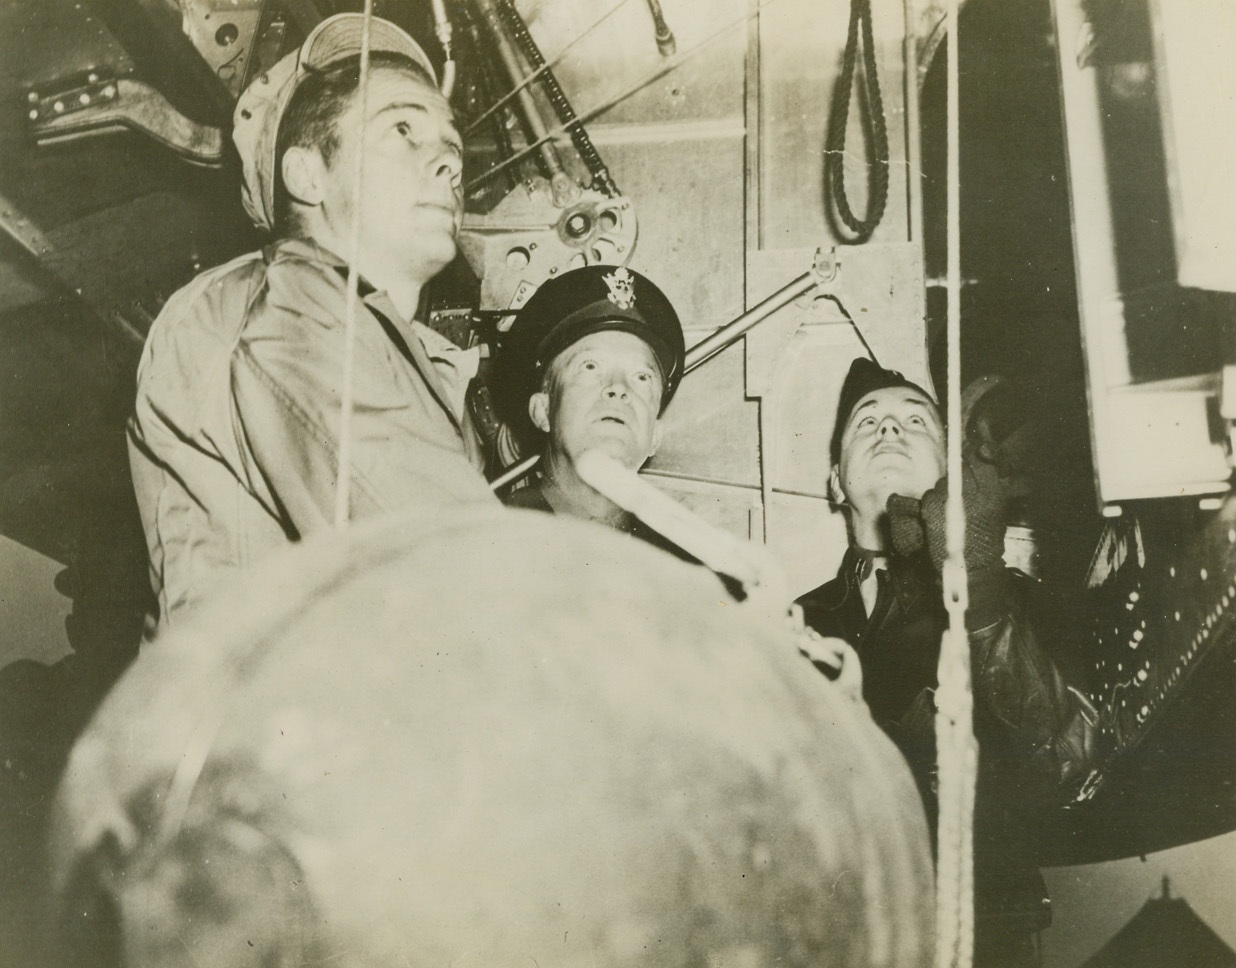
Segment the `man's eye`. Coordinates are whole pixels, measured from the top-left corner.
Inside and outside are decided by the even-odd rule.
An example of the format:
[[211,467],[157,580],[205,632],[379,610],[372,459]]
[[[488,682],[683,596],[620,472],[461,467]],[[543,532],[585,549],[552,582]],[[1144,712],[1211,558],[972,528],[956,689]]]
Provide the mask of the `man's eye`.
[[645,383],[650,382],[652,378],[652,374],[647,371],[642,371],[636,373],[634,378],[638,381]]
[[411,134],[411,127],[409,123],[405,121],[400,121],[395,124],[395,129],[400,136],[407,137]]
[[581,362],[581,369],[587,371],[595,371],[597,368],[597,363],[592,360],[585,360]]
[[872,416],[867,416],[859,420],[858,428],[865,428],[875,425],[875,418]]
[[907,423],[917,426],[924,426],[925,422],[921,416],[913,415],[907,419]]

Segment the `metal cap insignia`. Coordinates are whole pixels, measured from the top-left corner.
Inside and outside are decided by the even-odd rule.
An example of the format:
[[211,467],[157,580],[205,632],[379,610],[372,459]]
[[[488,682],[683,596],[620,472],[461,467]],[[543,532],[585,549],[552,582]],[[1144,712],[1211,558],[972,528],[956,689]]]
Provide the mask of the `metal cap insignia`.
[[603,280],[609,288],[608,299],[621,309],[625,310],[630,308],[635,302],[635,297],[633,289],[634,278],[625,266],[616,269],[613,273],[603,276]]

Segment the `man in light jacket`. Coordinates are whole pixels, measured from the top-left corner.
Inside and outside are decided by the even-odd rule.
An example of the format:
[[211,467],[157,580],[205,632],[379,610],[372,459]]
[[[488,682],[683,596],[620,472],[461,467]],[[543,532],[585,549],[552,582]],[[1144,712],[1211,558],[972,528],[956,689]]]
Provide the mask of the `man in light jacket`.
[[[345,13],[325,20],[310,33],[303,46],[253,82],[237,102],[234,138],[243,166],[243,202],[253,221],[276,239],[266,248],[204,273],[170,299],[150,330],[139,368],[136,408],[129,426],[130,464],[147,541],[160,630],[175,624],[226,575],[333,522],[340,466],[341,414],[345,383],[352,389],[348,517],[355,518],[386,511],[494,501],[481,472],[482,449],[464,400],[477,366],[476,350],[464,352],[414,319],[424,286],[453,259],[462,215],[462,145],[426,54],[406,33],[387,21],[372,19],[367,97],[358,96],[363,16]],[[344,375],[349,260],[359,273],[352,372]],[[352,250],[354,172],[363,155],[358,246]]]

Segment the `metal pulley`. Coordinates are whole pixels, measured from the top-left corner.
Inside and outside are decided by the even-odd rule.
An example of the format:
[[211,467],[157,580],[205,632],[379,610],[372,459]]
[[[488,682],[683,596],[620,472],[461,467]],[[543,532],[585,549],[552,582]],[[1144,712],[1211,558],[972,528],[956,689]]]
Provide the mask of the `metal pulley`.
[[515,189],[488,214],[466,216],[459,240],[461,250],[481,282],[480,310],[501,310],[519,307],[544,280],[571,269],[594,264],[627,264],[636,243],[637,223],[633,201],[623,196],[609,197],[594,189],[581,190],[578,199],[564,208],[555,207],[546,184],[535,184],[532,190]]
[[[515,169],[510,167],[511,190],[494,208],[466,216],[459,240],[462,252],[481,281],[480,310],[493,312],[517,308],[546,280],[562,272],[594,264],[626,265],[636,242],[637,226],[632,200],[621,195],[614,180],[523,19],[510,0],[479,0],[463,8],[466,33],[498,69],[479,73],[472,86],[479,114],[465,130],[466,134],[484,122],[492,127],[501,162],[490,171],[499,171],[522,159],[519,185],[514,180]],[[560,150],[569,142],[577,158],[567,164]]]

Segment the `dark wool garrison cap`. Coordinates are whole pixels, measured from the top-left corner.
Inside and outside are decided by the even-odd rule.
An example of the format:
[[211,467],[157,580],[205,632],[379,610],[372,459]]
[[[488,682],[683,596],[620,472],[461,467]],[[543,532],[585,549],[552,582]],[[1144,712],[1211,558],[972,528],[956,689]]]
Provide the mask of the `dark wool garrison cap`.
[[664,380],[662,410],[668,404],[682,376],[685,359],[684,339],[679,318],[664,293],[642,274],[621,266],[595,265],[575,269],[544,282],[519,312],[502,341],[496,372],[497,401],[508,420],[520,421],[526,413],[528,399],[538,389],[545,367],[563,350],[586,335],[607,330],[630,332],[648,343],[658,359]]
[[919,385],[907,379],[901,372],[884,368],[869,358],[859,357],[853,361],[844,381],[839,399],[837,414],[830,446],[830,457],[833,464],[839,464],[842,438],[848,420],[854,408],[867,394],[879,389],[903,387],[916,391],[935,404],[935,398]]

